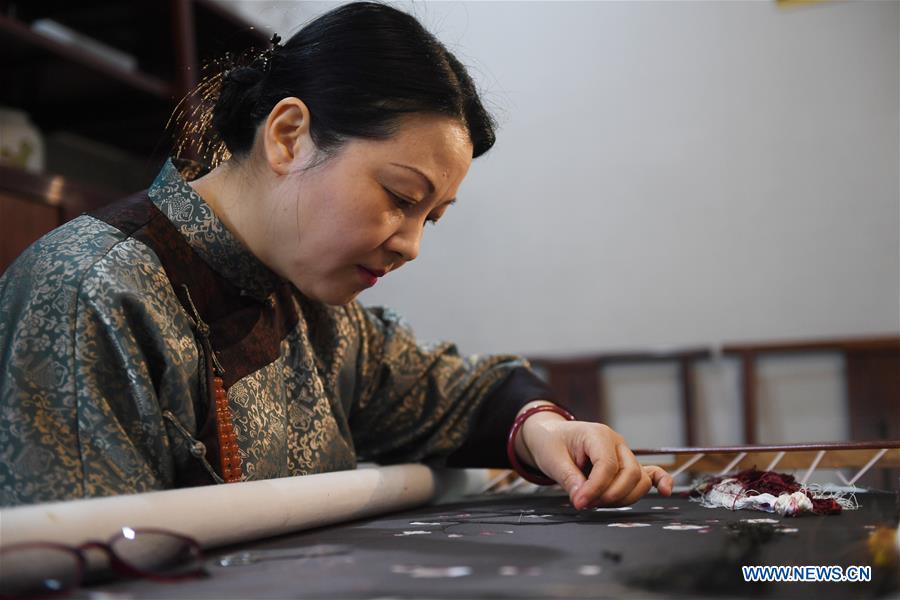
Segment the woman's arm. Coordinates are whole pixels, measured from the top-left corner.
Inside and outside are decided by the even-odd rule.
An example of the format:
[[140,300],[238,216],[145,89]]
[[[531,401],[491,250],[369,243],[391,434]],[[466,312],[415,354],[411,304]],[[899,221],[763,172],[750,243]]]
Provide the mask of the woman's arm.
[[[574,507],[580,509],[598,506],[622,506],[634,503],[648,492],[651,486],[655,486],[664,496],[672,493],[672,478],[661,467],[640,465],[620,434],[603,424],[567,420],[561,415],[549,411],[535,413],[526,419],[515,441],[515,452],[520,461],[537,468],[557,482],[566,490]],[[540,400],[522,407],[520,415],[535,406],[552,403]]]
[[0,464],[0,505],[13,505],[170,488],[174,482],[172,450],[161,414],[161,402],[187,422],[192,415],[191,393],[196,389],[196,352],[188,325],[173,295],[166,292],[167,279],[147,248],[134,240],[123,242],[105,224],[82,216],[38,242],[0,279],[0,412],[0,442],[4,457]]
[[516,356],[461,356],[454,345],[447,343],[426,345],[418,342],[409,326],[395,312],[385,309],[366,309],[354,303],[347,308],[360,337],[354,398],[348,417],[358,457],[381,462],[424,461],[437,465],[506,467],[505,451],[506,433],[520,407],[545,393],[546,387],[535,385],[536,378],[527,370],[527,362]]

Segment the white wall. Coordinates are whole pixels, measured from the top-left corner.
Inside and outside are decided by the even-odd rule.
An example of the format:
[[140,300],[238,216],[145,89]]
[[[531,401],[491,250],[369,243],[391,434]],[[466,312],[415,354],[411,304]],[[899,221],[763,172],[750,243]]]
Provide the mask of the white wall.
[[[420,258],[366,293],[364,303],[390,305],[403,312],[423,339],[454,339],[466,352],[564,353],[896,332],[900,331],[900,16],[897,1],[847,2],[783,9],[771,1],[748,2],[483,2],[395,3],[415,14],[469,66],[501,124],[496,148],[474,163],[457,203],[437,228],[427,231]],[[334,3],[225,2],[284,35]],[[821,382],[789,393],[807,404],[776,414],[763,406],[763,437],[789,435],[778,428],[779,419],[800,419],[818,395]],[[719,373],[700,385],[717,391],[709,406],[731,406],[705,430],[725,428],[724,443],[739,431],[733,412],[733,386],[718,384]],[[620,421],[643,438],[661,430],[640,418],[639,400],[630,400]],[[838,436],[841,399],[832,401],[827,425],[801,434]],[[641,398],[665,396],[650,382]],[[648,383],[659,376],[653,369],[643,372]],[[785,404],[767,391],[770,404]]]
[[[423,338],[454,338],[465,351],[543,353],[900,331],[900,201],[898,197],[900,98],[897,2],[851,2],[783,9],[768,1],[750,2],[475,2],[403,3],[469,65],[501,123],[497,146],[485,157],[476,161],[455,205],[438,228],[427,232],[420,258],[364,295],[363,302],[390,304],[406,315]],[[333,3],[231,2],[285,35]]]

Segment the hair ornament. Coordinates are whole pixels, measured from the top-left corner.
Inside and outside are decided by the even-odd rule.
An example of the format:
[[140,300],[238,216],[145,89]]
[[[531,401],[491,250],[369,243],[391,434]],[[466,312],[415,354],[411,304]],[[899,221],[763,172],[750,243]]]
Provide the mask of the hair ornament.
[[280,42],[282,38],[276,33],[273,34],[270,40],[271,46],[260,54],[258,61],[259,67],[263,73],[267,73],[270,70],[272,57],[274,56],[275,52],[283,47]]
[[[222,56],[203,65],[204,74],[198,83],[177,105],[166,126],[173,140],[173,157],[185,164],[192,163],[199,165],[200,173],[213,168],[230,157],[230,153],[212,123],[215,105],[224,88],[235,85],[242,91],[260,83],[269,72],[272,58],[277,51],[282,48],[281,37],[274,33],[270,39],[271,47],[263,51],[252,49],[241,53],[225,52]],[[179,168],[186,177],[189,171]]]

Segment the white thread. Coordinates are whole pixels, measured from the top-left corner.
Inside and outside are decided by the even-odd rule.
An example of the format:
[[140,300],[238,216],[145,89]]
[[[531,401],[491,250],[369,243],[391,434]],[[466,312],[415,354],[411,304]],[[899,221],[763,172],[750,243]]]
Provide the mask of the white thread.
[[800,482],[800,486],[805,486],[810,477],[826,453],[826,450],[820,450],[817,454],[813,462]]
[[706,454],[702,453],[696,454],[690,459],[673,472],[672,471],[671,476],[673,479],[679,475],[702,458]]
[[881,459],[887,451],[887,448],[883,448],[874,456],[872,458],[849,482],[848,485],[853,486],[857,480],[863,476],[877,461]]
[[718,474],[718,476],[723,476],[730,472],[743,458],[747,456],[747,452],[742,452]]
[[785,455],[785,451],[780,451],[766,468],[765,471],[772,471],[775,467]]

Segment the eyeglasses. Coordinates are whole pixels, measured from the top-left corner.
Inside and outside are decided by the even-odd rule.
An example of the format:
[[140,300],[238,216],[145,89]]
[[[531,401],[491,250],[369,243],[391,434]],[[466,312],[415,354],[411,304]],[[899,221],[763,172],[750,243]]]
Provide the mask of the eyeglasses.
[[0,599],[59,597],[73,590],[84,582],[87,563],[86,551],[93,549],[104,551],[109,558],[110,565],[118,574],[164,582],[173,582],[206,575],[202,550],[198,542],[186,536],[160,529],[134,529],[124,526],[121,531],[107,542],[89,541],[76,547],[49,542],[28,542],[9,546],[0,550]]

